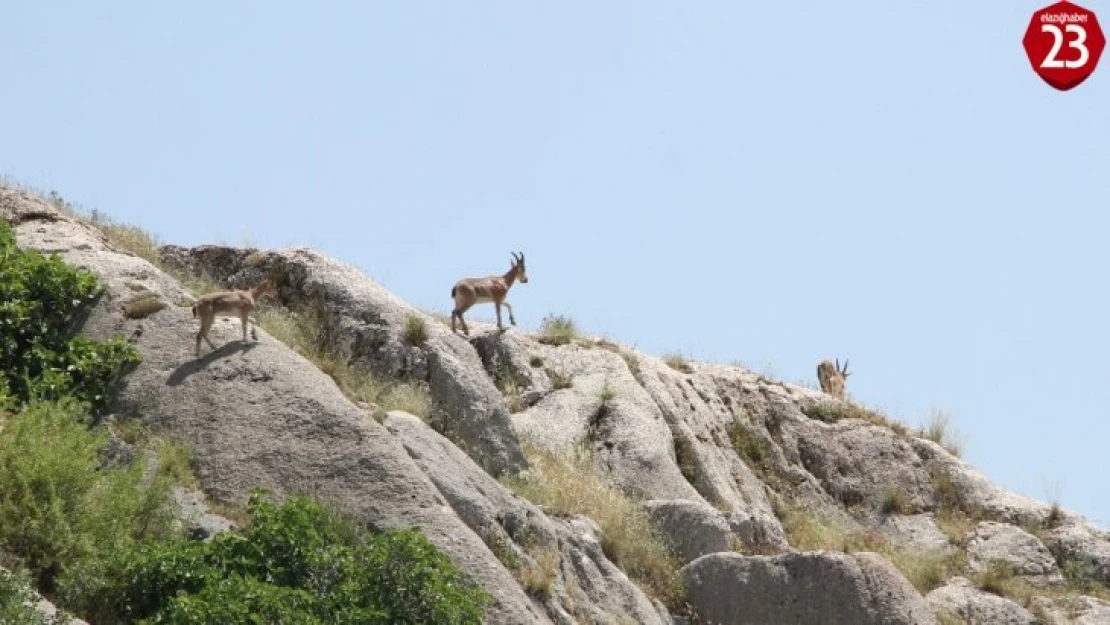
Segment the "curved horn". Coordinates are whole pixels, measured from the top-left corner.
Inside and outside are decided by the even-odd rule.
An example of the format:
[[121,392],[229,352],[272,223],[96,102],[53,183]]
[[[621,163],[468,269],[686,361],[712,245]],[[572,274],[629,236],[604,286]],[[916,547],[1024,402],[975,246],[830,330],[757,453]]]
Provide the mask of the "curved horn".
[[846,359],[842,370],[842,374],[846,377],[849,375],[848,370],[848,362],[850,362]]
[[524,262],[525,258],[523,252],[518,252],[519,254],[519,259],[522,265]]
[[511,254],[516,262],[520,264],[523,260],[522,257],[518,256],[517,252],[511,252]]

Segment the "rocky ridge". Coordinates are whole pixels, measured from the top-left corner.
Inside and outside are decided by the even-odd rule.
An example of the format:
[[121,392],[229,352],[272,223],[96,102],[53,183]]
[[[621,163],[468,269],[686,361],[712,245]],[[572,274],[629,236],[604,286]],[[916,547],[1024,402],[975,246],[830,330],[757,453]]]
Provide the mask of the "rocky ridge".
[[[94,338],[128,336],[144,360],[125,380],[114,411],[158,425],[192,444],[204,495],[215,501],[242,504],[250,487],[266,486],[280,493],[307,492],[340,506],[373,528],[417,526],[496,599],[487,616],[490,623],[665,623],[681,621],[687,610],[702,623],[815,622],[832,612],[860,622],[924,623],[946,618],[1093,622],[1110,609],[1098,596],[1110,581],[1110,535],[1071,512],[1001,489],[946,449],[852,402],[840,402],[810,388],[770,380],[740,367],[694,362],[678,370],[656,357],[601,339],[579,336],[562,345],[514,327],[504,332],[472,321],[472,338],[456,335],[434,316],[410,306],[350,265],[304,248],[265,251],[216,246],[162,247],[155,263],[114,245],[105,233],[24,191],[0,187],[0,215],[15,225],[19,245],[53,253],[99,274],[106,289],[81,331]],[[266,275],[278,282],[278,308],[314,312],[322,324],[320,343],[343,362],[383,378],[426,387],[434,412],[427,418],[352,402],[318,366],[259,329],[257,342],[240,345],[237,322],[218,321],[210,335],[218,349],[193,359],[192,296],[170,272],[202,273],[224,287],[247,288]],[[649,596],[610,555],[602,528],[589,517],[546,509],[515,494],[507,485],[530,476],[533,450],[558,454],[585,449],[594,471],[639,505],[676,559],[688,604]],[[123,309],[137,295],[150,293],[169,304],[146,318],[130,319]],[[1005,599],[984,576],[996,571],[1030,591]],[[416,344],[405,336],[411,318],[421,321],[428,338]],[[841,581],[826,595],[813,585],[830,577]],[[1095,594],[1083,596],[1072,582],[1078,578]],[[924,563],[934,563],[930,576],[914,573]],[[907,565],[907,552],[922,557]]]

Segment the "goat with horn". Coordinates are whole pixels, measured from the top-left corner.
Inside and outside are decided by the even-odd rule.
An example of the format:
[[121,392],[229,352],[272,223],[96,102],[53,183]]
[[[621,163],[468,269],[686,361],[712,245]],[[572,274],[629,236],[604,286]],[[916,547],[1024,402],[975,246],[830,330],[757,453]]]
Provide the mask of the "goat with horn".
[[511,267],[505,274],[478,278],[465,278],[458,281],[450,291],[455,303],[451,318],[452,322],[452,331],[456,331],[456,317],[461,324],[464,334],[469,335],[469,330],[462,315],[474,305],[480,303],[494,303],[496,310],[497,326],[499,330],[503,329],[502,324],[501,309],[502,305],[508,310],[510,323],[516,325],[511,305],[506,301],[507,293],[517,279],[522,283],[528,283],[525,267],[524,254],[511,252],[513,259]]

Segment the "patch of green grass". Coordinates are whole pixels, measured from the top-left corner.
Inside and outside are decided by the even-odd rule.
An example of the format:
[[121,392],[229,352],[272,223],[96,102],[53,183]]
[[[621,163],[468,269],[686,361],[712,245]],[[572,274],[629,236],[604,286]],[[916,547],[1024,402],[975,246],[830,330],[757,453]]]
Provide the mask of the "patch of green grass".
[[685,355],[677,352],[672,352],[663,355],[663,361],[670,367],[675,370],[685,374],[689,374],[693,373],[693,368]]
[[410,314],[406,318],[402,334],[406,342],[415,346],[423,345],[427,341],[429,336],[425,321],[422,317]]
[[159,437],[154,445],[157,451],[159,473],[170,478],[176,483],[188,489],[196,491],[200,491],[200,482],[196,475],[192,449],[190,445],[186,442],[165,437]]
[[962,456],[963,445],[951,424],[951,419],[945,412],[933,411],[928,424],[920,431],[920,435],[942,446],[952,455],[958,457]]
[[167,307],[168,304],[160,299],[156,294],[148,291],[137,295],[127,303],[124,309],[124,313],[127,318],[134,319],[139,319],[144,318],[161,310]]
[[531,468],[519,476],[501,478],[504,484],[522,497],[549,510],[553,514],[564,516],[583,515],[595,521],[602,530],[601,547],[608,557],[651,595],[671,607],[676,607],[681,601],[680,585],[676,574],[679,564],[666,548],[639,505],[594,471],[592,454],[583,447],[561,457],[527,442],[522,446]]
[[575,322],[570,317],[561,315],[548,315],[542,320],[541,324],[540,333],[536,340],[541,343],[554,346],[564,345],[569,343],[578,336],[578,332]]

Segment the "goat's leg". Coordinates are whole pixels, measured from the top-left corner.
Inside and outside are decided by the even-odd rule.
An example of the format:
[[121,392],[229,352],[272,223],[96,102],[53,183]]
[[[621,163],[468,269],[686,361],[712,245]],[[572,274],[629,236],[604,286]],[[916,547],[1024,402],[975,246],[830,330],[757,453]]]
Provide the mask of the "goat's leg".
[[247,334],[248,318],[249,316],[248,311],[244,310],[240,312],[240,314],[242,333],[242,340],[243,344],[247,344]]
[[502,327],[501,304],[500,302],[495,302],[497,326],[499,330],[503,329]]
[[210,348],[215,349],[214,345],[208,337],[208,333],[212,325],[214,319],[212,317],[202,316],[201,319],[201,325],[196,338],[196,348],[195,353],[198,358],[200,355],[200,347],[202,338],[208,344]]
[[506,301],[501,304],[508,310],[509,318],[511,325],[515,326],[516,324],[511,305]]

